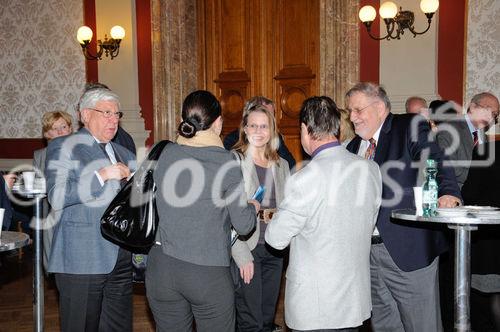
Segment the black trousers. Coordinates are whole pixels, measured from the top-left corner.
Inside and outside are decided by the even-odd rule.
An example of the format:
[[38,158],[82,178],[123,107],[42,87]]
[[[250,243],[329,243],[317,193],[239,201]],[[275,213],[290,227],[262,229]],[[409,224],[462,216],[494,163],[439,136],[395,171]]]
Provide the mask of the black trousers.
[[254,259],[254,275],[250,283],[246,284],[240,279],[240,286],[236,291],[235,295],[238,332],[251,332],[264,331],[269,332],[274,329],[274,320],[280,287],[283,263],[282,252],[277,251],[265,244],[258,244],[252,252]]
[[113,331],[122,332],[132,331],[132,296],[133,292],[131,258],[130,252],[120,248],[116,264],[112,272],[108,274],[71,274],[55,273],[55,280],[59,293],[59,299],[61,322],[61,332],[92,332],[96,331],[103,332]]
[[160,246],[154,246],[149,253],[146,274],[146,287],[148,302],[156,323],[156,331],[161,332],[193,332],[193,318],[196,322],[196,332],[234,332],[235,328],[234,299],[234,287],[228,266],[202,266],[183,261],[164,254]]

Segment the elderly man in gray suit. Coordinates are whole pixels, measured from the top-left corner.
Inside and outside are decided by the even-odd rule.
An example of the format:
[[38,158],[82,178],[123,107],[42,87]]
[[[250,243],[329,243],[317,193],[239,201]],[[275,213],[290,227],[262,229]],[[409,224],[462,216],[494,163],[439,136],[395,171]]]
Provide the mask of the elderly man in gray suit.
[[353,331],[370,317],[371,309],[370,284],[370,257],[371,237],[377,217],[381,199],[382,183],[380,171],[376,163],[350,153],[338,143],[340,114],[334,102],[329,97],[313,97],[305,101],[300,112],[301,132],[301,142],[304,149],[312,158],[311,162],[290,177],[286,187],[284,199],[266,230],[265,237],[267,243],[280,250],[290,245],[290,257],[286,278],[285,303],[285,317],[287,325],[295,331]]
[[48,199],[53,209],[61,215],[59,222],[55,228],[48,270],[55,275],[56,284],[59,291],[59,300],[62,331],[132,331],[132,282],[131,253],[102,238],[100,230],[100,219],[105,209],[120,189],[120,180],[128,178],[135,163],[133,154],[122,146],[110,142],[117,130],[119,121],[123,113],[118,110],[120,106],[118,96],[110,90],[102,89],[94,89],[85,92],[80,99],[79,108],[84,126],[74,135],[56,138],[48,144],[45,174],[47,181]]
[[[496,96],[488,92],[483,92],[472,97],[470,104],[465,115],[461,117],[448,117],[438,126],[437,143],[445,151],[445,155],[449,158],[452,166],[454,167],[456,178],[460,188],[462,187],[467,178],[469,168],[472,155],[473,148],[478,145],[484,143],[486,139],[485,132],[491,126],[497,122],[499,114],[499,102]],[[437,113],[444,113],[438,111],[448,109],[454,103],[448,102],[439,108]]]

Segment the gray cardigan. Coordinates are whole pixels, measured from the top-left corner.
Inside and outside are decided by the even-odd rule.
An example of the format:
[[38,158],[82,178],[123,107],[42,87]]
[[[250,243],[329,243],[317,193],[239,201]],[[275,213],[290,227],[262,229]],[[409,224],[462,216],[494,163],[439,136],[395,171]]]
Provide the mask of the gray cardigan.
[[[239,239],[233,244],[231,254],[238,267],[240,267],[254,260],[251,252],[257,245],[260,235],[260,222],[256,222],[255,230],[249,238],[245,240]],[[290,175],[288,163],[286,160],[280,157],[278,161],[272,164],[271,168],[274,180],[276,199],[276,207],[280,204],[284,197],[284,190],[286,181]],[[245,184],[245,190],[248,197],[252,197],[259,186],[259,181],[253,159],[250,157],[243,157],[240,161],[242,171]],[[238,152],[232,152],[236,155]]]
[[195,264],[207,266],[229,266],[231,246],[230,241],[230,226],[232,225],[239,234],[248,234],[255,225],[256,214],[253,205],[249,204],[245,193],[241,169],[231,153],[220,147],[196,147],[174,144],[170,144],[165,149],[159,159],[154,175],[155,182],[158,186],[157,193],[157,207],[160,218],[157,240],[161,243],[163,253],[178,259]]

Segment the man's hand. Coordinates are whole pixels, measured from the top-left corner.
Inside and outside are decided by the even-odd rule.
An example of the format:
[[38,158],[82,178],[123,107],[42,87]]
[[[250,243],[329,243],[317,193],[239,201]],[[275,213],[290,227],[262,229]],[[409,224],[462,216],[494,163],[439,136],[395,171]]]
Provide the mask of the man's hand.
[[14,185],[15,181],[17,178],[16,174],[12,173],[7,174],[3,175],[4,181],[5,181],[8,188],[11,189],[12,189],[13,185]]
[[458,198],[454,196],[448,195],[444,195],[438,198],[438,207],[441,208],[452,208],[461,205],[461,200]]
[[254,265],[253,261],[250,262],[240,267],[240,275],[244,282],[244,283],[249,284],[254,274]]
[[105,181],[112,179],[120,180],[124,178],[127,178],[131,175],[130,170],[125,164],[121,163],[117,163],[112,165],[101,168],[98,172],[102,180]]

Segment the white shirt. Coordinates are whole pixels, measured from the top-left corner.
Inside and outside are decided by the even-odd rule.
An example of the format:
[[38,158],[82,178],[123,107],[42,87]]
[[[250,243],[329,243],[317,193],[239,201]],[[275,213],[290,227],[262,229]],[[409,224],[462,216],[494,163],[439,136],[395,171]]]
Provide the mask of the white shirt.
[[[116,164],[117,162],[114,152],[114,151],[110,143],[108,142],[105,146],[105,150],[112,164]],[[104,187],[104,181],[99,174],[98,171],[95,171],[95,175],[96,175],[102,187],[103,185]],[[101,143],[98,139],[94,137],[97,143]]]

